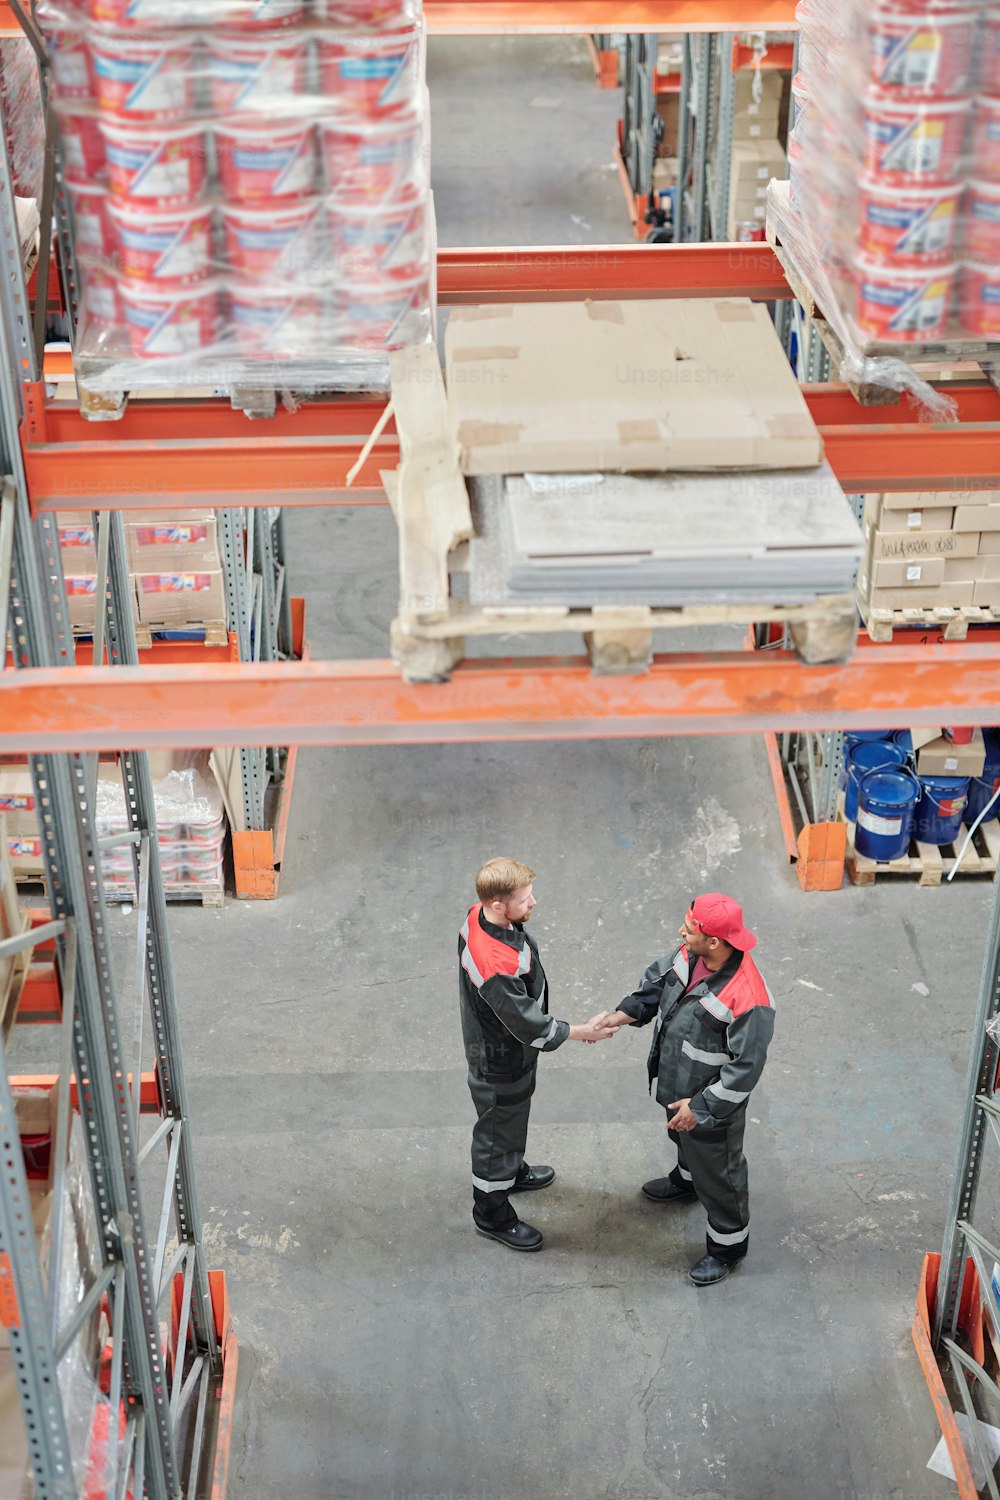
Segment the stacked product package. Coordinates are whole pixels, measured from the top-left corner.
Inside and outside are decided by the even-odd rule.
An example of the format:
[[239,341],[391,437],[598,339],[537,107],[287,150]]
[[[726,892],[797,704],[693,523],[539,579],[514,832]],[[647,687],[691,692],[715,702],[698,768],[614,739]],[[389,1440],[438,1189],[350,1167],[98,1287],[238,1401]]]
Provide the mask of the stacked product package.
[[887,343],[930,343],[953,339],[1000,341],[1000,5],[979,0],[800,0],[800,69],[793,86],[795,116],[789,144],[790,192],[787,203],[772,184],[769,200],[776,229],[817,294],[818,303],[848,349]]
[[418,0],[95,0],[45,0],[41,15],[50,50],[84,306],[75,354],[90,388],[113,387],[167,384],[282,384],[274,369],[284,366],[296,388],[330,389],[385,382],[388,351],[432,337],[433,210],[429,190],[424,42]]

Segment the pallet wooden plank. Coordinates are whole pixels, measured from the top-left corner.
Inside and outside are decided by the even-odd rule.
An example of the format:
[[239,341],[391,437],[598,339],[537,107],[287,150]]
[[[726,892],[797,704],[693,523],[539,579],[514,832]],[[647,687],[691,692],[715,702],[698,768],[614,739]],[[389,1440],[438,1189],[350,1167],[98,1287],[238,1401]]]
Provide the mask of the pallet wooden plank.
[[915,841],[921,866],[918,883],[922,886],[937,886],[941,884],[944,868],[944,862],[939,848],[920,841]]

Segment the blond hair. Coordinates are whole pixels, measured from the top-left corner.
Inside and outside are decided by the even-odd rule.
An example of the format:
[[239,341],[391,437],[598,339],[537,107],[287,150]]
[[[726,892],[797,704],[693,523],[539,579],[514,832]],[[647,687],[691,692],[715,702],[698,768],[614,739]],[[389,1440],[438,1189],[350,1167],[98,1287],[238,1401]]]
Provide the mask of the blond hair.
[[477,895],[482,903],[509,897],[517,890],[530,884],[535,876],[534,870],[509,856],[500,856],[488,860],[478,872],[475,883]]

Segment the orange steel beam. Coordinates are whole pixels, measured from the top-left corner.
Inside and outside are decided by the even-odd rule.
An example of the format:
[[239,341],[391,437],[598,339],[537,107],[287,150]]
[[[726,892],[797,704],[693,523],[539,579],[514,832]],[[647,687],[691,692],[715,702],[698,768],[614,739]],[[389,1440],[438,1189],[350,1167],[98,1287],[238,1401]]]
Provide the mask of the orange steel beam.
[[609,0],[423,0],[428,33],[446,35],[591,33],[681,31],[797,30],[794,0],[622,0],[622,4]]
[[1000,721],[1000,649],[961,643],[930,652],[910,646],[872,648],[843,665],[805,666],[790,652],[658,655],[647,673],[632,677],[594,675],[583,657],[466,660],[446,684],[406,685],[390,661],[308,662],[102,669],[74,668],[26,670],[0,678],[0,753],[87,751],[109,748],[196,747],[261,743],[340,746],[570,738],[575,739],[961,723],[987,725]]
[[[192,505],[221,503],[217,497],[238,494],[242,505],[384,504],[380,472],[397,466],[399,446],[393,433],[379,439],[350,491],[345,478],[385,402],[379,400],[310,403],[293,414],[279,411],[268,423],[253,425],[224,403],[133,404],[115,426],[112,439],[105,425],[88,423],[75,408],[45,408],[37,386],[28,391],[28,416],[21,435],[32,513],[101,503],[119,508],[154,509],[166,502]],[[960,421],[952,424],[921,422],[919,410],[907,399],[892,407],[859,408],[844,387],[804,387],[807,403],[821,431],[830,463],[846,493],[1000,487],[1000,394],[986,384],[974,384],[956,393]]]

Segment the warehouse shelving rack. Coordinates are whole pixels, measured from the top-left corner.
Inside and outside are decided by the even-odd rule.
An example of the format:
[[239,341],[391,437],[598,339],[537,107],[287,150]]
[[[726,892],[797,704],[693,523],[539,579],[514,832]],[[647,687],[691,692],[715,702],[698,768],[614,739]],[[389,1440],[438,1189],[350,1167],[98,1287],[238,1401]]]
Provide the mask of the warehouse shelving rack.
[[[59,609],[50,515],[71,495],[100,495],[117,513],[208,494],[215,505],[263,510],[276,504],[385,504],[378,474],[396,461],[397,444],[390,424],[350,489],[346,474],[385,403],[357,398],[320,402],[252,426],[220,401],[131,409],[112,427],[96,429],[75,412],[50,406],[40,383],[23,387],[23,415],[17,411],[18,379],[5,381],[7,460],[17,489],[16,567],[30,575],[19,606],[40,639],[16,672],[0,674],[0,752],[29,753],[60,794],[52,803],[52,874],[69,892],[57,937],[61,965],[76,928],[86,963],[76,963],[72,1013],[108,1020],[108,997],[93,981],[104,955],[99,884],[82,881],[94,858],[85,797],[70,803],[80,755],[117,742],[141,768],[141,750],[163,745],[388,744],[715,732],[811,732],[822,726],[871,727],[884,723],[994,723],[1000,716],[1000,649],[995,636],[928,650],[912,643],[862,649],[840,666],[806,667],[785,649],[659,656],[643,677],[595,677],[582,657],[468,661],[444,685],[407,686],[390,661],[158,661],[147,668],[71,666],[67,642],[52,633]],[[792,294],[769,246],[685,243],[671,247],[602,247],[445,251],[439,259],[440,300],[444,305],[551,298],[734,295],[786,302]],[[927,424],[906,398],[898,406],[858,408],[844,387],[807,385],[805,394],[845,490],[982,487],[1000,484],[1000,396],[986,381],[970,381],[957,388],[958,422]],[[431,31],[458,33],[785,30],[794,25],[791,0],[673,0],[611,7],[593,0],[431,0],[426,9]],[[94,1168],[132,1171],[129,1105],[97,1076],[102,1115],[117,1127],[91,1149]],[[26,1400],[36,1400],[41,1371],[25,1374]],[[990,937],[992,963],[1000,949],[1000,919],[995,918]],[[52,1459],[39,1453],[35,1470],[48,1482]],[[0,1233],[10,1232],[9,1201],[0,1204]],[[192,1215],[191,1262],[197,1266],[197,1218]],[[206,1312],[201,1356],[212,1362]],[[51,1448],[60,1440],[54,1416],[46,1438]],[[133,1323],[147,1312],[140,1287]]]

